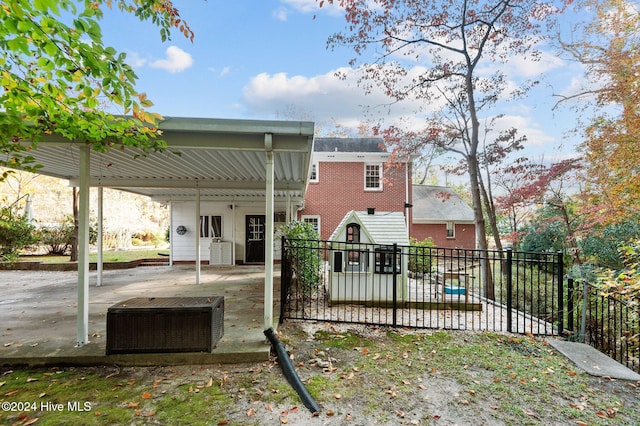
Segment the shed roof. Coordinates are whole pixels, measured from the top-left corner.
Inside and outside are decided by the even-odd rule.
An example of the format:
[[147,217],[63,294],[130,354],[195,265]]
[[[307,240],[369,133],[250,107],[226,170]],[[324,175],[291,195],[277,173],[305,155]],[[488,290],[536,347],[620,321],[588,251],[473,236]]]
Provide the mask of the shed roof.
[[402,212],[376,212],[372,215],[365,211],[351,211],[347,213],[331,236],[330,240],[335,240],[342,230],[350,223],[356,222],[361,225],[361,230],[366,233],[371,243],[377,244],[390,245],[396,243],[402,245],[409,245],[409,238],[404,215]]
[[[271,135],[275,169],[274,187],[276,199],[288,197],[293,201],[303,201],[310,170],[310,161],[313,144],[314,123],[309,122],[167,117],[158,124],[168,148],[163,152],[152,152],[146,155],[137,148],[112,149],[105,153],[90,151],[90,185],[115,188],[146,195],[157,201],[194,199],[198,189],[202,200],[212,199],[227,200],[264,199],[266,183],[266,133]],[[42,167],[38,173],[69,180],[74,185],[79,179],[79,147],[83,144],[65,139],[61,136],[51,135],[37,145],[30,153]]]
[[456,193],[451,188],[442,186],[418,185],[412,185],[413,223],[443,223],[449,221],[461,223],[465,222],[470,223],[474,223],[474,213],[472,208]]

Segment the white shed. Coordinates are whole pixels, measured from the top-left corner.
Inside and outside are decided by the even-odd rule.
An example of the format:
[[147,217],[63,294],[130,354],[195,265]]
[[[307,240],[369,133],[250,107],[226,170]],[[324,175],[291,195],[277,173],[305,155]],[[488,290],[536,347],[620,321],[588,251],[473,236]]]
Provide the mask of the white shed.
[[[406,300],[408,295],[408,254],[409,238],[404,214],[400,212],[376,212],[372,208],[367,211],[349,211],[331,236],[331,249],[329,279],[329,294],[330,302],[347,303],[351,302],[368,304]],[[394,294],[394,280],[396,289]]]

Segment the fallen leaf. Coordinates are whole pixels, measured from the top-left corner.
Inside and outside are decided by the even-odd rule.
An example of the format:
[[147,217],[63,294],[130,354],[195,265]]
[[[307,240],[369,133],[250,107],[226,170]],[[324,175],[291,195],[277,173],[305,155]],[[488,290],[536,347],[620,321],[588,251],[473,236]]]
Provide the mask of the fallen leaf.
[[152,395],[148,392],[146,391],[141,394],[142,399],[150,399]]
[[273,412],[273,408],[270,404],[266,404],[265,407],[267,411],[272,412]]
[[29,383],[38,381],[38,379],[36,378],[32,378],[30,377],[26,379],[26,382]]
[[5,396],[10,396],[8,397],[16,395],[19,391],[20,390],[16,390],[12,391],[5,393]]
[[36,422],[40,419],[36,417],[36,418],[29,419],[27,422],[23,423],[23,425],[32,425],[36,423]]
[[524,408],[523,410],[525,414],[531,416],[535,416],[535,413],[531,410],[527,408]]
[[288,424],[288,418],[284,417],[280,419],[281,423],[282,424]]
[[580,426],[588,426],[588,424],[584,422],[580,421],[576,421],[576,424]]
[[129,402],[128,404],[128,408],[133,409],[138,408],[139,404],[139,402]]
[[334,396],[335,399],[341,399],[342,397],[342,395],[338,393],[335,393]]
[[151,417],[155,416],[155,415],[157,411],[158,410],[153,410],[149,412],[144,415],[146,417]]
[[332,410],[327,410],[326,413],[327,416],[330,417],[334,416],[335,414],[336,413]]
[[225,419],[226,420],[222,420],[217,423],[218,426],[222,426],[230,424],[229,423],[229,421]]
[[249,408],[251,409],[247,410],[246,414],[249,418],[250,417],[255,415],[255,410],[253,408]]

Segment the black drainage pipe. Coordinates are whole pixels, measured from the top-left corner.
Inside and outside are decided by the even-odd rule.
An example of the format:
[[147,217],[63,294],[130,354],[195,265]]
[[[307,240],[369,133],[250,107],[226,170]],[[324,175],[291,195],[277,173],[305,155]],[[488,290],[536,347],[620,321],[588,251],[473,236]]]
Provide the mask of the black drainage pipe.
[[275,335],[273,328],[269,328],[263,332],[269,340],[273,348],[277,355],[279,365],[288,381],[300,397],[305,406],[313,413],[320,413],[320,408],[313,398],[311,396],[295,371],[291,361],[284,347]]

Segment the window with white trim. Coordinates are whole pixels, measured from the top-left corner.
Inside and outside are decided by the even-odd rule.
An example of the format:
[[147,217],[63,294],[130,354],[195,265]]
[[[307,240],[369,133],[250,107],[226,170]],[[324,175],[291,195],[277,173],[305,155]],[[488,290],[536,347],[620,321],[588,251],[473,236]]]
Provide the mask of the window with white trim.
[[446,224],[446,237],[449,238],[455,238],[455,223],[451,221],[448,221]]
[[200,238],[222,238],[222,216],[214,215],[210,216],[206,215],[204,216],[200,216]]
[[365,190],[382,190],[382,164],[365,164]]
[[319,181],[318,176],[318,170],[319,168],[318,163],[313,163],[312,165],[312,169],[310,178],[310,182],[317,182]]
[[301,218],[302,222],[306,223],[310,223],[316,231],[320,234],[320,216],[318,215],[302,215]]

